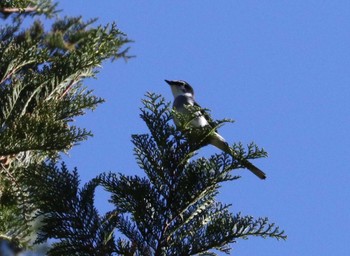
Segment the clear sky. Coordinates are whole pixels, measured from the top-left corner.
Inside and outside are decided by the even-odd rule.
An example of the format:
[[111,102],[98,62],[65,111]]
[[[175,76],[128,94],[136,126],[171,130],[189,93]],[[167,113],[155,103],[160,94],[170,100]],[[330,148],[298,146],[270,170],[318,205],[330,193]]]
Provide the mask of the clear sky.
[[[267,216],[285,230],[289,237],[287,241],[257,239],[239,240],[233,247],[232,255],[249,256],[269,256],[350,255],[350,191],[349,187],[350,175],[349,161],[350,149],[350,1],[269,0],[202,1],[131,1],[63,0],[59,5],[64,11],[61,15],[83,15],[85,19],[98,17],[101,24],[115,21],[133,42],[129,53],[138,56],[126,63],[121,60],[114,63],[106,62],[96,80],[87,80],[86,84],[107,101],[95,111],[77,120],[79,125],[92,130],[95,136],[73,149],[67,162],[70,167],[78,166],[83,183],[104,171],[114,171],[132,175],[143,175],[134,160],[131,134],[148,132],[139,116],[142,96],[148,91],[160,93],[170,101],[173,97],[164,79],[183,79],[195,88],[197,101],[204,107],[211,109],[213,118],[233,118],[236,122],[220,129],[221,134],[231,143],[241,141],[245,144],[254,141],[269,152],[269,158],[253,161],[269,175],[267,181],[261,181],[247,171],[236,171],[243,177],[237,181],[225,184],[218,199],[226,203],[233,203],[232,211],[259,217]],[[97,197],[99,209],[108,207],[103,195]],[[211,146],[202,150],[207,155],[219,151]]]

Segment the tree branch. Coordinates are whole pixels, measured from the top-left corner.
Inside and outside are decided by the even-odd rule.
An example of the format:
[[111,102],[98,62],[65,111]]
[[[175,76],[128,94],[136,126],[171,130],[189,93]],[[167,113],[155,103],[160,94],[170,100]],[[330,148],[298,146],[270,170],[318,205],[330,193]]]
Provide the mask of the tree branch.
[[5,14],[18,13],[29,12],[33,12],[37,10],[37,7],[32,7],[28,6],[30,7],[20,8],[12,7],[8,7],[0,8],[0,12]]

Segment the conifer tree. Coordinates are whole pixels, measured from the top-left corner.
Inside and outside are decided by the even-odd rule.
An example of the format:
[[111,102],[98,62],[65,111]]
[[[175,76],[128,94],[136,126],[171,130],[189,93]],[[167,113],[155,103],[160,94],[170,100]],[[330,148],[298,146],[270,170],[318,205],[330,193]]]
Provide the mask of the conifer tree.
[[[143,102],[144,106],[141,110],[141,117],[148,126],[150,133],[132,136],[136,160],[146,176],[127,176],[120,173],[102,173],[81,188],[77,171],[69,172],[63,164],[60,169],[52,163],[34,167],[42,171],[23,172],[22,178],[28,186],[32,201],[41,211],[37,214],[43,218],[37,242],[44,242],[53,237],[56,242],[51,245],[49,255],[193,255],[217,255],[216,251],[229,253],[233,242],[253,236],[286,239],[284,233],[273,223],[269,223],[267,218],[256,218],[230,213],[230,206],[217,201],[220,185],[224,182],[232,182],[239,177],[232,175],[232,171],[241,167],[237,160],[224,153],[212,155],[208,158],[201,157],[195,158],[196,152],[202,145],[191,142],[172,125],[172,112],[163,98],[155,94],[148,94]],[[94,191],[97,186],[101,186],[110,193],[110,201],[115,209],[101,216],[94,206]],[[235,147],[242,158],[249,159],[264,156],[265,152],[250,144],[247,151],[240,145]],[[207,136],[211,131],[200,131],[197,136]],[[116,237],[115,229],[124,236]],[[194,134],[199,131],[189,131]]]
[[[284,233],[273,223],[269,223],[267,218],[261,218],[255,219],[250,216],[243,216],[239,213],[233,215],[229,210],[230,206],[217,201],[220,185],[224,182],[232,182],[240,177],[232,175],[232,171],[242,167],[237,160],[224,153],[212,155],[208,158],[200,157],[196,159],[196,152],[202,147],[206,137],[210,134],[212,130],[195,129],[187,132],[192,133],[190,137],[177,130],[172,123],[172,117],[179,114],[171,110],[168,103],[159,95],[148,93],[143,101],[144,106],[141,110],[141,117],[149,129],[149,134],[132,135],[136,159],[140,168],[144,170],[146,176],[142,177],[111,173],[100,175],[101,184],[111,193],[111,201],[116,209],[108,214],[118,216],[118,229],[127,237],[127,241],[117,240],[122,252],[122,245],[127,248],[128,255],[216,255],[215,250],[230,253],[230,245],[240,238],[246,238],[250,236],[271,237],[279,239],[286,239]],[[240,159],[251,159],[266,156],[266,152],[252,143],[246,151],[241,144],[233,145]],[[216,121],[218,127],[229,120]],[[188,137],[198,139],[189,141]]]
[[[39,207],[30,201],[31,197],[28,186],[20,180],[23,173],[40,173],[40,169],[32,166],[40,166],[50,159],[57,159],[60,152],[65,152],[81,141],[92,135],[89,131],[76,127],[72,121],[74,117],[82,115],[88,110],[92,110],[104,100],[95,96],[83,84],[84,79],[95,76],[102,61],[110,59],[127,58],[124,45],[130,41],[113,23],[105,26],[94,26],[95,20],[83,21],[82,17],[69,17],[59,18],[57,14],[56,5],[49,0],[9,0],[0,2],[0,17],[3,21],[0,28],[0,212],[0,246],[2,241],[9,241],[13,248],[23,248],[32,242],[31,231],[33,222],[33,218]],[[47,29],[41,21],[44,17],[50,21],[51,27]],[[54,168],[53,164],[46,167]]]

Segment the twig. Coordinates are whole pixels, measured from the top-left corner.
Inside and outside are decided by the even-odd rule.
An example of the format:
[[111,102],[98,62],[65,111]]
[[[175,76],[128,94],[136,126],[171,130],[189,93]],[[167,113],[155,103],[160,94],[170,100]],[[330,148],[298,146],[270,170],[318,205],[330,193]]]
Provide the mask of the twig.
[[7,14],[16,13],[21,12],[19,13],[28,12],[33,12],[37,10],[37,7],[27,7],[23,8],[9,7],[3,7],[5,8],[0,8],[0,12],[3,13]]

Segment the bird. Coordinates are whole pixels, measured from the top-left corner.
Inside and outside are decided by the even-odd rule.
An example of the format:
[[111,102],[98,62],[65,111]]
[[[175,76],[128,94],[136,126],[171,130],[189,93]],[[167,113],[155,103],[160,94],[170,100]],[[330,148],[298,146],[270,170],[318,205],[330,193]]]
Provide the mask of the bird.
[[[177,112],[181,114],[188,115],[192,118],[188,123],[189,126],[195,128],[202,128],[206,127],[213,128],[213,123],[209,116],[200,106],[194,99],[194,91],[192,87],[186,81],[180,80],[164,80],[170,86],[172,93],[174,97],[173,105],[173,109]],[[210,134],[208,139],[208,143],[216,147],[226,153],[230,155],[240,163],[244,167],[251,171],[254,174],[261,179],[266,179],[266,174],[261,170],[246,159],[239,158],[235,152],[229,146],[225,139],[215,130],[215,131]],[[191,106],[202,109],[198,111],[193,116],[190,111],[189,106]],[[181,126],[178,119],[174,117],[174,122],[177,127],[181,130]]]

